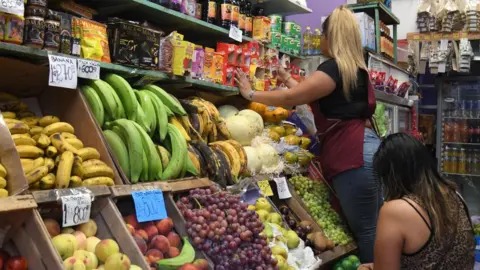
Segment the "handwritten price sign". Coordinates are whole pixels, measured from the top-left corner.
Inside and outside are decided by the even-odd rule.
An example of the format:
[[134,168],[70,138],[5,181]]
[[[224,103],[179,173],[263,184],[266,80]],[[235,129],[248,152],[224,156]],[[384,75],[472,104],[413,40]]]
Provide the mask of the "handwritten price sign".
[[22,0],[0,0],[0,12],[3,12],[13,14],[24,17],[24,1]]
[[61,199],[62,201],[63,221],[62,227],[69,227],[88,222],[90,217],[91,207],[91,196],[88,194],[80,194],[76,195],[63,196]]
[[229,37],[239,42],[242,42],[242,34],[243,36],[242,30],[241,30],[234,25],[231,25],[229,33]]
[[49,85],[52,86],[65,88],[76,89],[77,87],[77,60],[72,58],[61,56],[54,55],[50,54],[49,56]]
[[100,66],[99,62],[95,61],[82,59],[77,59],[78,65],[78,77],[87,79],[98,80],[100,77]]
[[274,178],[275,183],[276,182],[278,194],[280,199],[287,199],[292,197],[285,177],[280,177],[278,178]]
[[140,222],[144,222],[164,219],[168,217],[167,214],[162,190],[150,190],[148,191],[140,191],[132,192],[132,196],[134,201],[136,212],[137,220]]

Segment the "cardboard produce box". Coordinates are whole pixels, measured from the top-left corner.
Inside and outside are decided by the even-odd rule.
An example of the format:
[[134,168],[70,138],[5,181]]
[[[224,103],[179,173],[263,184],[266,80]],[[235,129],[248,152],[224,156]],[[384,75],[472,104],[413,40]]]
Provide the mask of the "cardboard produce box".
[[[111,193],[109,188],[105,186],[97,186],[87,188],[95,198],[91,205],[91,211],[90,218],[97,224],[97,230],[95,236],[101,240],[112,239],[118,244],[120,253],[124,254],[129,258],[131,263],[139,266],[143,269],[148,269],[143,256],[138,249],[135,243],[129,234],[118,209],[110,198]],[[48,227],[49,231],[55,231],[52,220],[55,220],[59,225],[62,224],[62,206],[59,202],[58,198],[58,194],[56,190],[49,190],[45,191],[34,191],[32,194],[39,207],[38,210],[40,214],[41,218],[35,220],[35,226],[47,229],[44,220],[49,218]],[[55,251],[57,262],[61,264],[63,261],[47,234],[46,237],[48,241],[49,247]],[[52,267],[47,269],[61,269]],[[69,227],[75,230],[78,227]],[[68,233],[66,230],[62,233]],[[85,242],[88,244],[88,240]]]
[[100,154],[100,159],[114,171],[114,183],[118,185],[123,183],[122,178],[116,169],[113,161],[110,156],[104,141],[101,132],[92,116],[85,100],[78,90],[52,87],[48,86],[48,67],[44,66],[30,64],[25,62],[6,58],[0,58],[0,72],[2,75],[2,80],[0,80],[0,90],[20,97],[22,101],[28,105],[30,111],[34,112],[38,116],[53,115],[59,117],[60,121],[66,122],[72,125],[75,130],[75,134],[83,143],[85,147],[94,147]]

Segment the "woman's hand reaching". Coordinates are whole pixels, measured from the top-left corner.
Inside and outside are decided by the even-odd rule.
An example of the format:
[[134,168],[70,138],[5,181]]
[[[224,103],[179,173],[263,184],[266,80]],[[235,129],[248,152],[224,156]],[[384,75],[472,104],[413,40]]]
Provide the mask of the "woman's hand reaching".
[[252,89],[250,81],[246,73],[241,70],[242,69],[237,68],[235,75],[236,76],[235,80],[238,84],[238,85],[240,92],[240,93],[245,99],[250,100],[251,100],[251,93]]

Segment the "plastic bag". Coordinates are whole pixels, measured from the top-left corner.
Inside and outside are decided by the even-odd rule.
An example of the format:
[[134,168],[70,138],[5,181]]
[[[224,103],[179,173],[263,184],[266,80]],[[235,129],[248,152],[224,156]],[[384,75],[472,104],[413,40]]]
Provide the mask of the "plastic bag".
[[309,134],[313,134],[313,135],[317,133],[317,129],[315,125],[315,121],[313,113],[311,111],[307,105],[299,105],[301,106],[296,106],[296,112],[299,117],[302,121],[303,123],[306,127]]

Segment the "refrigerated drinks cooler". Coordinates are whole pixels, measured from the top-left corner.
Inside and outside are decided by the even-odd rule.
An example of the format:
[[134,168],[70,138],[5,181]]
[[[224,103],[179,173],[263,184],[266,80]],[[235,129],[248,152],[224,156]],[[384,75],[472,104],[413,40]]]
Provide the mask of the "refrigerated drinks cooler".
[[377,103],[385,105],[385,117],[387,126],[387,130],[386,134],[381,134],[382,136],[386,136],[394,133],[401,132],[405,132],[409,133],[411,130],[411,113],[410,109],[414,104],[413,102],[403,98],[380,91],[375,91]]
[[480,77],[446,77],[437,79],[438,94],[437,125],[437,147],[437,155],[439,170],[443,175],[456,182],[470,209],[471,215],[480,214],[480,120]]

